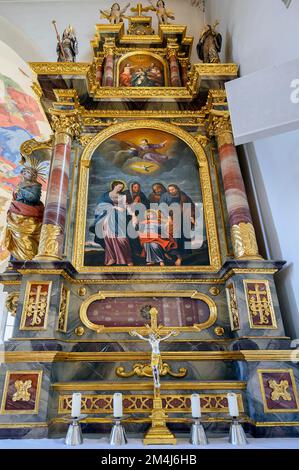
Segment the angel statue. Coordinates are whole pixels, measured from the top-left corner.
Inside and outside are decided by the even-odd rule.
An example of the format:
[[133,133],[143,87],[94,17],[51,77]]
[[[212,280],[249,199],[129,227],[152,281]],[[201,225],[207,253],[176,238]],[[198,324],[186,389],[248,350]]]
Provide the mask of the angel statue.
[[78,44],[73,27],[70,25],[64,30],[61,40],[56,27],[56,23],[54,20],[53,23],[56,32],[57,42],[57,50],[56,48],[57,56],[57,62],[76,62],[76,57],[78,53]]
[[128,3],[122,10],[121,8],[119,4],[120,3],[114,3],[111,8],[110,12],[106,10],[100,10],[101,14],[101,18],[105,18],[108,19],[111,24],[115,25],[123,22],[123,18],[125,18],[125,14],[130,5],[130,3]]
[[148,1],[152,7],[153,11],[155,11],[159,22],[159,24],[167,24],[169,23],[169,19],[174,20],[175,20],[175,17],[173,12],[172,11],[167,9],[164,1],[162,0],[158,0],[155,6],[152,1],[153,0],[148,0]]
[[220,63],[219,53],[220,53],[222,45],[222,38],[221,34],[216,31],[216,27],[220,24],[217,20],[213,25],[206,25],[204,29],[201,34],[201,36],[197,45],[197,51],[199,59],[206,63]]
[[36,159],[28,159],[21,172],[22,180],[13,193],[13,198],[7,214],[7,226],[4,234],[3,245],[10,252],[11,256],[10,261],[21,260],[30,260],[34,258],[38,252],[39,240],[43,217],[44,206],[41,200],[41,194],[42,186],[38,179],[45,181],[47,168],[45,162],[41,162]]
[[162,364],[162,360],[159,345],[161,341],[164,341],[172,336],[177,336],[178,332],[174,330],[162,338],[157,332],[153,331],[149,334],[148,338],[143,336],[135,331],[130,332],[131,335],[138,337],[143,340],[148,342],[151,346],[152,350],[151,359],[151,365],[154,381],[155,388],[160,388],[160,371]]

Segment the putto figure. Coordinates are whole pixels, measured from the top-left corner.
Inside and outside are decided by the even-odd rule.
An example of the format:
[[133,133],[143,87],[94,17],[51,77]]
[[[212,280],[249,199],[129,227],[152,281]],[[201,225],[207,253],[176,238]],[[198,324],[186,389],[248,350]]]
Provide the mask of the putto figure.
[[56,32],[57,40],[57,62],[75,62],[78,54],[78,44],[73,27],[70,24],[63,32],[62,38],[61,40],[56,27],[56,23],[54,20],[53,23]]
[[216,31],[216,27],[220,24],[217,22],[215,22],[214,25],[207,25],[204,29],[197,45],[197,51],[199,59],[206,63],[220,63],[219,53],[221,52],[222,42],[222,37],[220,33]]
[[122,23],[124,18],[125,18],[125,14],[130,5],[130,3],[128,3],[122,10],[119,3],[114,3],[111,8],[110,12],[106,10],[100,10],[101,14],[101,18],[105,18],[108,19],[111,24],[117,24]]
[[21,171],[22,181],[13,193],[13,198],[7,214],[7,225],[4,237],[4,245],[11,255],[10,261],[23,260],[30,260],[35,257],[38,251],[39,241],[44,209],[44,204],[40,201],[42,185],[37,181],[38,177],[42,179],[46,176],[45,171],[45,164],[32,159]]
[[171,10],[167,10],[165,2],[162,0],[158,0],[155,6],[152,1],[153,0],[148,0],[151,6],[152,6],[152,10],[155,11],[159,22],[159,24],[167,24],[169,23],[169,19],[174,20],[175,20],[175,18],[174,14]]

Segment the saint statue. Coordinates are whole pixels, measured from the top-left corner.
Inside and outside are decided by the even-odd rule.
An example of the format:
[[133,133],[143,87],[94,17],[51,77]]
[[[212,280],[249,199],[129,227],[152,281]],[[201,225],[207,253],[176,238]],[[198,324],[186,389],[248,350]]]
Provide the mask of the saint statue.
[[166,8],[166,5],[164,0],[158,0],[155,6],[152,1],[153,0],[148,0],[150,4],[152,7],[153,11],[155,11],[158,19],[159,24],[167,24],[169,23],[169,19],[174,20],[175,20],[175,18],[174,13]]
[[123,18],[125,18],[125,14],[130,5],[130,3],[128,3],[122,10],[119,3],[114,3],[111,8],[110,12],[106,10],[100,10],[101,14],[102,14],[101,18],[105,18],[108,19],[111,24],[115,25],[123,22]]
[[211,26],[212,25],[207,25],[204,29],[197,45],[197,51],[199,59],[206,63],[220,63],[219,53],[221,52],[222,42],[222,35],[215,30],[219,23],[216,21],[215,24]]
[[4,236],[4,247],[10,252],[11,256],[10,261],[23,260],[31,260],[37,255],[41,228],[43,218],[44,206],[40,199],[42,186],[37,180],[39,178],[43,180],[46,175],[44,163],[39,162],[35,159],[31,159],[24,167],[21,172],[22,180],[13,193],[13,198],[7,214],[7,224]]
[[76,62],[76,57],[78,53],[78,44],[73,27],[70,24],[64,31],[61,40],[56,28],[56,23],[53,21],[54,26],[56,31],[57,39],[57,62]]

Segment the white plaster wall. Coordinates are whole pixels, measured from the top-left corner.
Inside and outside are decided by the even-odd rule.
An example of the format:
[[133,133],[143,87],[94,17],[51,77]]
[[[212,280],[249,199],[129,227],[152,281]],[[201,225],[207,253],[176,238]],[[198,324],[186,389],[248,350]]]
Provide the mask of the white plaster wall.
[[[279,274],[277,284],[287,332],[299,338],[299,210],[298,206],[299,192],[299,131],[292,132],[261,140],[245,146],[245,151],[255,190],[255,197],[258,205],[269,257],[273,259],[283,259],[288,262],[287,267]],[[299,12],[299,0],[293,0],[288,10],[280,0],[207,0],[207,20],[212,23],[216,19],[220,20],[219,30],[223,34],[224,42],[222,60],[240,63],[240,72],[242,76],[269,66],[286,62],[299,56],[299,30],[298,26]]]
[[[104,19],[100,19],[100,9],[110,9],[113,0],[100,0],[40,1],[12,1],[0,1],[0,15],[29,42],[34,44],[35,51],[28,49],[19,50],[19,37],[15,37],[15,44],[13,44],[13,34],[9,33],[9,45],[21,55],[24,60],[31,61],[39,60],[46,61],[56,61],[56,37],[51,20],[56,20],[60,35],[68,24],[72,24],[75,29],[79,43],[79,54],[77,60],[82,62],[90,60],[92,56],[90,42],[95,32],[95,23],[109,23]],[[191,6],[191,0],[168,0],[167,7],[175,12],[176,20],[172,23],[188,25],[188,34],[195,37],[196,44],[203,25],[203,14],[200,8]],[[192,62],[198,62],[195,46],[192,57]],[[153,26],[157,26],[156,16],[154,12],[150,12],[154,19]],[[121,6],[127,4],[128,0],[120,0]],[[131,6],[135,6],[138,0],[131,0]],[[147,0],[143,0],[143,5],[147,4]]]

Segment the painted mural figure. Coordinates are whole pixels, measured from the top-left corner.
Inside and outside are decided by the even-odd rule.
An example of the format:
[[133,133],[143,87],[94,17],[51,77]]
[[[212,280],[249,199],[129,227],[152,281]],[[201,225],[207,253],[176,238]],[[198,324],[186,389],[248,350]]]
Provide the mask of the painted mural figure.
[[131,72],[134,67],[129,63],[127,63],[124,68],[122,73],[120,75],[120,85],[126,87],[131,87],[132,85],[132,72]]
[[215,21],[215,24],[211,26],[212,25],[207,25],[204,29],[197,45],[197,51],[199,59],[206,63],[220,63],[219,53],[220,53],[222,45],[222,38],[221,34],[216,31],[216,28],[219,23]]
[[58,36],[57,50],[58,62],[76,62],[76,57],[78,53],[78,44],[73,27],[71,25],[65,29],[63,33],[61,41],[60,41]]
[[160,154],[157,150],[162,149],[167,145],[167,140],[159,144],[151,144],[148,139],[142,139],[140,146],[130,143],[128,143],[131,147],[130,151],[132,156],[137,156],[137,157],[146,161],[153,162],[159,165],[165,163],[169,159],[168,155],[164,154]]
[[[180,189],[178,185],[174,184],[169,184],[167,190],[167,192],[162,195],[160,201],[161,204],[165,204],[171,208],[171,206],[179,211],[180,211],[179,224],[177,227],[176,217],[170,212],[170,223],[174,224],[172,228],[174,240],[176,241],[178,249],[178,257],[176,265],[180,265],[182,260],[182,256],[186,251],[186,243],[190,241],[191,237],[187,231],[187,227],[186,220],[186,216],[190,216],[190,227],[195,224],[195,206],[193,200],[185,193]],[[187,209],[188,206],[189,212]]]
[[26,165],[21,172],[22,181],[13,193],[13,199],[10,205],[7,215],[7,225],[4,237],[4,246],[11,254],[11,261],[18,260],[32,260],[37,254],[38,250],[40,233],[42,224],[44,206],[40,199],[42,186],[36,179],[43,176],[42,165],[38,164],[34,166]]
[[146,72],[147,76],[147,78],[150,84],[149,86],[158,87],[162,87],[164,84],[164,79],[162,71],[158,66],[153,63],[152,63]]
[[[172,260],[172,257],[167,253],[169,253],[177,248],[177,244],[170,234],[167,226],[168,224],[168,220],[162,217],[161,211],[149,210],[145,214],[145,220],[139,224],[139,236],[143,251],[142,255],[146,258],[146,265],[151,266],[157,264],[161,266],[165,266],[165,260]],[[167,237],[163,234],[169,233]]]
[[122,10],[119,3],[114,3],[111,7],[111,8],[110,12],[106,10],[100,10],[102,16],[100,17],[108,19],[111,24],[118,24],[122,22],[125,14],[130,5],[130,3],[126,4],[126,5]]
[[147,209],[149,206],[149,200],[141,189],[141,186],[139,182],[135,181],[130,184],[130,188],[129,189],[125,191],[126,200],[127,204],[131,205],[134,204],[143,204]]
[[152,192],[149,196],[149,202],[151,203],[155,203],[159,204],[161,199],[162,195],[168,191],[162,183],[154,183],[152,186]]
[[[147,68],[145,69],[141,67],[134,66],[127,62],[120,75],[120,85],[126,87],[162,87],[164,84],[164,76],[161,68],[153,63]],[[133,72],[134,68],[136,70]]]
[[151,0],[148,0],[151,5],[153,9],[156,13],[158,20],[160,24],[167,24],[169,23],[169,19],[174,20],[175,20],[175,18],[174,13],[166,8],[166,3],[162,0],[158,0],[155,6]]
[[124,193],[125,187],[125,183],[121,181],[113,181],[111,185],[111,190],[104,193],[99,200],[95,212],[95,222],[91,230],[95,232],[95,242],[100,244],[105,249],[105,259],[104,263],[106,266],[119,265],[126,265],[131,266],[133,265],[131,248],[129,240],[127,236],[127,207],[126,196]]

